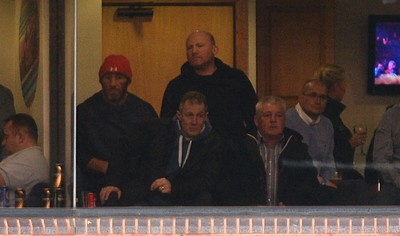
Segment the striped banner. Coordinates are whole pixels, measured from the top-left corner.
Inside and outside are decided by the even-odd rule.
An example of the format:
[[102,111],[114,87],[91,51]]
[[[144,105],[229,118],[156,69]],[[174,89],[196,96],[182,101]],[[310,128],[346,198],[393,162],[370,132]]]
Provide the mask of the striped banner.
[[39,23],[38,0],[21,0],[21,11],[19,29],[19,66],[21,83],[23,96],[26,106],[30,107],[34,99],[38,74],[39,56]]

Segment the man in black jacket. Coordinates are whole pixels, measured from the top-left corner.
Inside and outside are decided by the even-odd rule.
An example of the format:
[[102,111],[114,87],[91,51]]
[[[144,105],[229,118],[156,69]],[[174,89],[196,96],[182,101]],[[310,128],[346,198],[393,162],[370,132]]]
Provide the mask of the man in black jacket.
[[256,131],[253,118],[255,113],[255,105],[257,101],[257,96],[248,78],[243,71],[229,66],[216,57],[219,49],[212,34],[204,31],[194,31],[186,38],[186,51],[187,61],[181,66],[181,74],[169,82],[164,93],[160,116],[170,118],[174,116],[179,105],[180,100],[184,93],[191,91],[197,91],[202,93],[207,97],[208,105],[209,119],[215,131],[223,138],[223,142],[227,151],[222,165],[224,170],[226,170],[225,166],[234,165],[232,157],[245,158],[245,156],[241,156],[244,145],[243,140],[247,133]]
[[99,69],[98,80],[102,86],[102,90],[96,93],[77,107],[77,148],[78,194],[83,190],[93,192],[98,194],[101,188],[121,179],[126,178],[127,171],[126,164],[131,155],[124,144],[128,135],[130,130],[135,130],[139,123],[150,118],[157,117],[157,113],[149,103],[136,96],[128,91],[128,87],[132,80],[132,71],[128,59],[121,55],[108,55]]
[[220,172],[220,159],[224,151],[220,138],[213,130],[208,120],[207,103],[204,95],[200,93],[191,91],[184,95],[175,116],[171,119],[159,119],[146,123],[139,138],[137,133],[133,133],[130,146],[136,147],[143,162],[141,171],[143,178],[142,184],[147,186],[148,193],[145,199],[137,199],[137,190],[132,188],[133,184],[129,182],[119,186],[103,188],[101,195],[102,200],[107,200],[109,193],[115,191],[121,196],[121,205],[136,205],[140,204],[157,205],[215,205],[217,197],[217,182]]
[[317,178],[317,172],[308,153],[307,146],[302,143],[300,135],[294,131],[285,127],[285,111],[286,105],[283,99],[276,97],[267,97],[260,99],[256,106],[256,114],[254,118],[258,131],[255,137],[250,135],[247,141],[247,160],[242,160],[243,165],[232,169],[232,175],[242,176],[235,183],[238,189],[242,189],[242,192],[236,200],[235,204],[244,205],[314,205],[318,203],[316,190],[320,187]]
[[174,116],[178,107],[183,94],[189,91],[197,91],[202,93],[206,96],[208,103],[209,119],[215,131],[224,138],[232,138],[244,135],[251,130],[255,130],[253,119],[255,112],[254,107],[257,101],[257,96],[247,76],[241,71],[225,64],[219,59],[215,57],[219,50],[216,44],[215,40],[211,33],[203,31],[195,31],[189,35],[186,41],[186,51],[187,61],[181,66],[181,74],[174,79],[170,81],[164,93],[160,117],[170,118]]

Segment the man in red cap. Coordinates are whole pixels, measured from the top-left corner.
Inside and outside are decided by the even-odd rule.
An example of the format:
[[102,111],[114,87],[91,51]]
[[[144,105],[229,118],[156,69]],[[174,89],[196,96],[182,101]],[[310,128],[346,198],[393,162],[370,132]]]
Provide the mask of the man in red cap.
[[132,73],[130,64],[127,58],[121,55],[110,55],[105,58],[99,70],[99,82],[101,83],[102,89],[77,107],[77,149],[78,179],[78,187],[79,191],[89,191],[98,194],[101,188],[110,184],[126,180],[128,174],[127,165],[131,157],[130,153],[125,141],[128,131],[134,129],[142,122],[151,118],[156,118],[157,114],[152,106],[147,102],[127,91],[128,86],[132,80]]

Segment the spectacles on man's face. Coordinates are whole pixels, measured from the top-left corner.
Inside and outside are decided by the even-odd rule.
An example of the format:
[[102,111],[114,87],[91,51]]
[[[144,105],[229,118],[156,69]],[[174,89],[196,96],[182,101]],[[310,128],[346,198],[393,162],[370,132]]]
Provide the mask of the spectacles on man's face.
[[320,95],[314,92],[308,94],[304,94],[304,95],[309,97],[314,100],[320,99],[320,101],[327,101],[328,97],[327,95]]
[[182,114],[185,118],[190,119],[198,118],[201,119],[205,119],[205,118],[207,115],[208,114],[203,112],[195,114],[190,112],[183,112]]
[[187,119],[193,120],[194,118],[199,119],[205,119],[207,115],[207,112],[194,113],[192,112],[182,112],[181,115]]

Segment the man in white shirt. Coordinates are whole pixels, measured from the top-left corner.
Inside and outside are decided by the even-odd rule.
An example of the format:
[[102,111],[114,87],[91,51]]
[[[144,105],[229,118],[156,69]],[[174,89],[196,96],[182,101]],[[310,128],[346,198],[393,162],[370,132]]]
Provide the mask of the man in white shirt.
[[316,80],[309,80],[304,84],[296,106],[289,109],[286,114],[286,126],[300,133],[303,137],[303,142],[307,144],[309,152],[314,164],[318,171],[318,179],[321,184],[331,187],[336,188],[335,184],[329,181],[334,175],[336,171],[333,153],[334,143],[334,131],[331,121],[325,116],[321,115],[323,112],[327,103],[328,98],[326,85],[322,81]]
[[17,188],[23,188],[27,196],[34,185],[41,182],[48,183],[49,181],[49,164],[47,160],[44,156],[40,147],[37,145],[38,133],[37,125],[32,117],[26,114],[19,113],[10,117],[5,120],[4,133],[4,139],[2,140],[2,144],[8,156],[0,162],[0,186],[8,186],[10,194],[9,202],[10,206],[14,206],[15,203],[14,192]]

